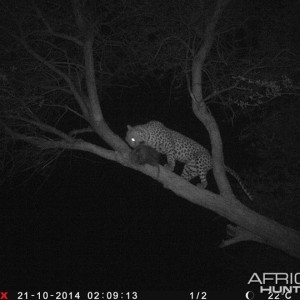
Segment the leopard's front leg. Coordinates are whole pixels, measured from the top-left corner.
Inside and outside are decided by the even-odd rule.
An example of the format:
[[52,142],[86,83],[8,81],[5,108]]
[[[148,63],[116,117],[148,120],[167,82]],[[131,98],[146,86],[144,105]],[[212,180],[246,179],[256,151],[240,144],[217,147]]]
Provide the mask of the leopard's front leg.
[[175,165],[175,151],[170,151],[172,152],[167,153],[167,164],[164,165],[164,167],[171,171],[174,171]]
[[163,165],[169,170],[173,172],[175,167],[176,153],[175,143],[172,135],[171,132],[167,132],[166,137],[166,141],[164,141],[165,145],[165,153],[167,157],[167,164]]

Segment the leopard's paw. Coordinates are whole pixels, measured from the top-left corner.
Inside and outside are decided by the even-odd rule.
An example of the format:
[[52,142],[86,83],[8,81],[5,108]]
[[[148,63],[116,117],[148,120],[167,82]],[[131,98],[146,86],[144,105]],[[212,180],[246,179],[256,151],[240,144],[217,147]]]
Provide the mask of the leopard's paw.
[[173,172],[174,168],[175,167],[170,166],[172,165],[166,164],[165,163],[164,168],[165,168],[170,171]]
[[197,183],[196,186],[200,189],[206,189],[207,185],[207,183]]

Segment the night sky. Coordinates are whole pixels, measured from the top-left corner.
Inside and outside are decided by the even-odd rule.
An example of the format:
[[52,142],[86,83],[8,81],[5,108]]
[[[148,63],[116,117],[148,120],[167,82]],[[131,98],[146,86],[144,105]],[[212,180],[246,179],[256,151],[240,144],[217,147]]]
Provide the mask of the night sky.
[[[24,289],[56,289],[147,290],[193,290],[220,291],[249,290],[247,283],[253,272],[299,272],[299,261],[275,249],[253,242],[244,242],[222,249],[217,247],[226,236],[226,220],[214,213],[178,197],[151,178],[115,163],[90,154],[73,151],[64,151],[51,167],[51,172],[46,176],[32,170],[11,177],[6,174],[0,192],[1,221],[0,274],[0,288],[17,290]],[[206,147],[210,148],[209,138],[204,128],[193,114],[187,90],[181,94],[186,100],[169,102],[170,81],[168,77],[161,85],[151,78],[144,86],[142,79],[139,86],[123,91],[111,89],[107,91],[114,100],[103,99],[101,103],[107,122],[115,132],[124,138],[127,124],[134,125],[156,120],[162,121],[165,125],[194,139]],[[245,116],[233,123],[227,122],[228,112],[223,107],[211,105],[211,108],[218,122],[224,143],[225,162],[239,173],[252,164],[253,157],[247,157],[247,150],[239,142],[241,127],[249,120]],[[229,177],[235,191],[247,205],[254,206],[243,195],[234,179]],[[208,189],[216,192],[216,184],[210,171]],[[271,1],[266,1],[266,5],[270,5]]]

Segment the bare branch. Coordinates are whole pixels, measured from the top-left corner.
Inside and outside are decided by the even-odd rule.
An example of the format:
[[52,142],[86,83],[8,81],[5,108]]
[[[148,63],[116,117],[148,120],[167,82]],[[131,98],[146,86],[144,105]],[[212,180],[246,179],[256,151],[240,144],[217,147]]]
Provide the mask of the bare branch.
[[69,136],[75,136],[79,134],[88,133],[95,133],[95,131],[90,127],[86,127],[88,128],[85,128],[73,130],[69,132]]
[[5,125],[5,131],[15,139],[18,140],[24,141],[42,149],[48,149],[59,148],[73,150],[79,150],[92,153],[107,159],[116,161],[116,154],[114,151],[108,150],[94,144],[85,141],[81,139],[75,139],[68,137],[68,139],[57,140],[53,140],[34,136],[30,136],[16,132],[11,129]]
[[192,87],[193,93],[196,98],[193,100],[199,101],[203,101],[202,86],[202,72],[204,63],[209,52],[212,46],[214,39],[215,28],[218,21],[221,13],[223,9],[231,0],[218,0],[212,17],[207,26],[204,34],[203,43],[194,58],[194,62],[192,68],[192,78],[193,76]]
[[66,34],[55,32],[47,21],[44,17],[40,9],[39,9],[34,1],[32,1],[33,3],[34,9],[35,9],[37,14],[41,19],[44,24],[47,28],[49,33],[54,36],[57,37],[70,41],[71,41],[78,45],[82,47],[83,45],[82,41],[72,36]]
[[72,81],[65,73],[61,71],[52,64],[50,63],[32,49],[24,39],[21,39],[15,36],[15,37],[33,57],[40,61],[50,69],[62,77],[68,84],[71,90],[81,109],[84,115],[87,116],[87,109],[85,104],[81,96],[78,92],[75,86]]
[[54,127],[51,126],[41,122],[32,120],[26,118],[20,117],[14,117],[14,119],[23,121],[25,122],[33,125],[44,131],[54,134],[60,137],[69,142],[73,142],[73,139],[69,136],[63,132]]
[[153,62],[155,60],[164,44],[168,41],[168,40],[173,39],[177,41],[178,41],[184,45],[186,49],[190,51],[190,53],[193,53],[193,49],[190,47],[188,43],[187,43],[182,39],[177,36],[171,36],[167,37],[161,41],[160,45],[153,58]]
[[243,228],[239,226],[234,226],[228,223],[227,227],[227,231],[228,239],[222,241],[220,245],[221,248],[223,248],[234,244],[237,243],[245,241],[254,241],[262,243],[265,243],[263,239],[262,238]]
[[[22,32],[22,28],[19,26],[20,31],[23,35],[20,37],[10,32],[6,32],[22,45],[26,49],[29,54],[49,68],[51,70],[57,74],[63,79],[65,80],[73,94],[83,113],[86,118],[88,117],[88,110],[84,100],[82,96],[78,91],[71,79],[71,78],[48,61],[31,48],[24,37],[23,33]],[[1,27],[3,30],[7,30],[5,28]]]
[[79,117],[80,118],[84,119],[85,121],[89,122],[89,120],[87,119],[81,114],[75,110],[71,108],[67,105],[50,104],[49,104],[43,104],[44,106],[51,107],[55,107],[64,109],[71,112],[73,114]]
[[[222,89],[218,91],[216,91],[209,95],[204,98],[203,101],[206,102],[210,99],[218,96],[224,93],[237,88],[242,81],[243,80],[239,79],[232,85],[226,88]],[[245,71],[240,77],[244,77],[245,76],[254,70],[265,68],[265,66],[261,66],[260,67],[261,63],[260,61],[259,63]]]

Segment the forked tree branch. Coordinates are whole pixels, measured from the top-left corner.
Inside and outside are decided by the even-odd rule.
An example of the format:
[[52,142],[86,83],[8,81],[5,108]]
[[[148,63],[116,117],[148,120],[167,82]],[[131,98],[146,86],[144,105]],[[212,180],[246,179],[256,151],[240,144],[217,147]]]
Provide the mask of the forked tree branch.
[[223,248],[234,244],[237,243],[245,241],[253,241],[261,243],[265,243],[264,239],[263,239],[257,235],[255,235],[251,232],[239,226],[236,226],[229,224],[227,226],[227,238],[221,242],[220,247]]
[[212,146],[213,172],[220,192],[223,196],[235,199],[235,197],[225,173],[222,141],[220,133],[216,120],[209,111],[204,101],[202,89],[202,77],[203,65],[212,46],[214,38],[215,28],[222,11],[224,7],[228,4],[229,0],[218,0],[214,13],[206,28],[202,44],[199,50],[194,57],[192,67],[192,91],[189,89],[192,99],[193,111],[196,116],[205,126],[209,134]]

